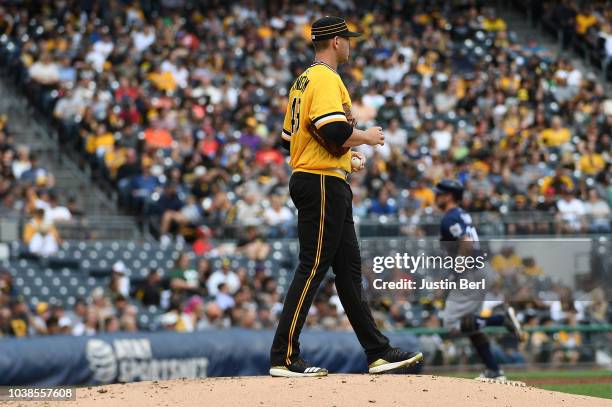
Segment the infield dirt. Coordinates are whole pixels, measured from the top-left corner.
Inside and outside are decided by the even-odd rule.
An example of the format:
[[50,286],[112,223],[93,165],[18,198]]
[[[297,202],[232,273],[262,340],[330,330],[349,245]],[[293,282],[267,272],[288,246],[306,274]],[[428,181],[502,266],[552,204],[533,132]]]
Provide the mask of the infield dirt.
[[47,402],[22,402],[18,404],[29,407],[34,405],[63,407],[72,406],[86,407],[135,406],[187,407],[194,406],[313,406],[429,406],[451,406],[455,407],[470,406],[564,406],[579,407],[612,406],[612,400],[573,395],[528,387],[518,387],[493,383],[482,383],[474,380],[424,375],[411,376],[403,375],[383,375],[379,376],[334,374],[324,378],[312,378],[290,379],[263,377],[233,377],[144,382],[77,388],[77,401]]

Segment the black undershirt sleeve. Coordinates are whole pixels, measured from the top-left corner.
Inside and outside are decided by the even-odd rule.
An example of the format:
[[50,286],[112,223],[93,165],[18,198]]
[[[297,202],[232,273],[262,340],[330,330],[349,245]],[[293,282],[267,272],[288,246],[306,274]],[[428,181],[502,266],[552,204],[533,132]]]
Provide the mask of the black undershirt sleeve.
[[320,135],[328,141],[333,143],[341,147],[351,136],[353,131],[353,127],[349,123],[342,121],[337,121],[326,124],[319,128]]

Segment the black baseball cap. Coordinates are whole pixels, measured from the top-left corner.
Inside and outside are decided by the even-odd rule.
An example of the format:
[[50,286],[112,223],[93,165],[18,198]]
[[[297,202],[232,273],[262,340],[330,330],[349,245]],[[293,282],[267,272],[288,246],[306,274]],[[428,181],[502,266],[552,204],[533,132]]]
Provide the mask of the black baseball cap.
[[311,27],[311,41],[318,41],[330,39],[336,36],[347,37],[357,37],[361,36],[361,33],[353,32],[349,30],[345,20],[339,17],[325,16],[315,21]]
[[447,179],[442,179],[434,188],[434,193],[439,194],[451,193],[456,199],[460,200],[462,197],[464,189],[463,185],[457,180]]

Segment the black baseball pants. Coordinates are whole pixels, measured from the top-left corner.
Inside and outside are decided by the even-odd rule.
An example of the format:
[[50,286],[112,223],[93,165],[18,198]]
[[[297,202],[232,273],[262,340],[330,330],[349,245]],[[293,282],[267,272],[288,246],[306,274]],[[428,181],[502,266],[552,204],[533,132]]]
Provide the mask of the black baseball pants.
[[377,359],[389,349],[389,341],[377,328],[368,305],[362,298],[362,284],[360,251],[355,231],[352,210],[352,192],[349,184],[338,177],[299,172],[294,172],[291,177],[289,185],[290,195],[298,211],[298,235],[300,247],[299,263],[290,286],[286,294],[282,311],[271,349],[271,362],[273,366],[290,364],[298,358],[300,353],[299,336],[308,312],[318,288],[330,266],[333,268],[337,293],[349,320],[369,361]]

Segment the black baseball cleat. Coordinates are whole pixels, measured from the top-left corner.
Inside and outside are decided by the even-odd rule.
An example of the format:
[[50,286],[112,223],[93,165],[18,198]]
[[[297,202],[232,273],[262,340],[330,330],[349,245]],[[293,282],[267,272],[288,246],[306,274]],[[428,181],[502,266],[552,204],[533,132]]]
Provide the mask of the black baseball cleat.
[[390,348],[382,357],[371,363],[368,366],[370,374],[378,374],[401,368],[412,366],[423,359],[423,354],[420,352],[406,352],[402,351],[398,348]]
[[524,332],[522,329],[521,325],[516,316],[516,313],[513,307],[510,306],[506,308],[504,322],[504,326],[520,341],[524,341]]
[[320,377],[328,375],[328,371],[323,368],[311,366],[302,359],[301,358],[289,365],[272,366],[269,371],[269,374],[273,377]]

